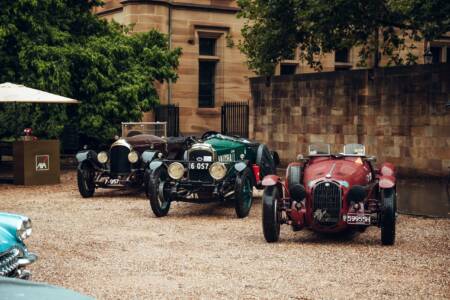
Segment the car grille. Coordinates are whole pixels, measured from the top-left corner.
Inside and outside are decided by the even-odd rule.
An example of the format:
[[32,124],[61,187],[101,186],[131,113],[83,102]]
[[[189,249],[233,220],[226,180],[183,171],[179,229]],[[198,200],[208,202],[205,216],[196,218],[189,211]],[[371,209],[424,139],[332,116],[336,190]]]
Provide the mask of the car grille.
[[14,248],[2,254],[0,254],[0,276],[6,276],[16,270],[18,266],[18,260],[20,252],[17,248]]
[[110,150],[110,169],[111,173],[121,175],[125,175],[131,172],[131,165],[129,161],[128,160],[128,155],[130,152],[129,148],[125,146],[119,145],[115,146],[112,146]]
[[[205,182],[213,182],[213,178],[209,175],[209,170],[191,170],[190,168],[188,176],[190,180],[200,181]],[[197,162],[200,157],[203,161],[203,156],[209,156],[213,157],[213,155],[210,151],[206,150],[191,150],[189,153],[188,160],[192,162]]]
[[340,187],[336,183],[330,182],[321,182],[314,187],[313,194],[313,202],[312,200],[313,211],[314,215],[318,211],[325,213],[321,216],[315,215],[316,220],[323,225],[334,225],[338,223],[339,219],[340,212],[341,206],[341,192]]

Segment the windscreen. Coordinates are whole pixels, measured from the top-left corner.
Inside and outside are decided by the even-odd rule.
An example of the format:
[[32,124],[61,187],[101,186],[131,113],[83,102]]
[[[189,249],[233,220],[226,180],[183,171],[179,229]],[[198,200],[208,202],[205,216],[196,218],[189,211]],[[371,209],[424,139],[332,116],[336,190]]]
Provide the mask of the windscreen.
[[309,147],[308,154],[311,156],[330,155],[330,145],[328,144],[310,144]]
[[157,136],[163,138],[167,138],[167,133],[166,129],[167,123],[165,122],[129,122],[127,123],[122,123],[122,137],[131,137],[140,134],[149,134]]
[[345,145],[344,146],[344,155],[363,156],[365,156],[365,146],[361,144],[347,144]]

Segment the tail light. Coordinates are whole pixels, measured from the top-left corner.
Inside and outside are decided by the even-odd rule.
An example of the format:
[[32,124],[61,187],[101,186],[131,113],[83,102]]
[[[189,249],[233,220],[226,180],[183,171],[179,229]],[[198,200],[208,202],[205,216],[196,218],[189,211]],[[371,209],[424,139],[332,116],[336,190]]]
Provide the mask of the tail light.
[[252,170],[255,178],[255,182],[259,184],[260,180],[260,168],[257,164],[253,164],[252,166]]

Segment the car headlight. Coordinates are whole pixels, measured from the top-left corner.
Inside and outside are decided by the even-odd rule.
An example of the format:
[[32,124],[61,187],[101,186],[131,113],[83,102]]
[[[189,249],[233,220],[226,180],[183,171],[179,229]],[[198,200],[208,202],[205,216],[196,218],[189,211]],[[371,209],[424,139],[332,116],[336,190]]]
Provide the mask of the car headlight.
[[17,226],[16,233],[17,238],[23,241],[24,240],[30,236],[32,232],[32,227],[31,220],[27,218],[23,218],[18,224]]
[[103,164],[107,162],[108,158],[108,156],[107,152],[103,151],[102,151],[97,154],[97,160],[101,163]]
[[215,162],[210,166],[209,171],[210,175],[216,180],[220,180],[224,178],[226,174],[227,170],[227,169],[224,163],[219,162]]
[[182,178],[184,174],[185,169],[183,165],[182,164],[178,162],[173,162],[175,163],[171,163],[168,168],[168,174],[172,179],[177,180]]
[[139,156],[137,152],[135,151],[131,151],[128,155],[128,159],[130,163],[135,163],[139,160]]

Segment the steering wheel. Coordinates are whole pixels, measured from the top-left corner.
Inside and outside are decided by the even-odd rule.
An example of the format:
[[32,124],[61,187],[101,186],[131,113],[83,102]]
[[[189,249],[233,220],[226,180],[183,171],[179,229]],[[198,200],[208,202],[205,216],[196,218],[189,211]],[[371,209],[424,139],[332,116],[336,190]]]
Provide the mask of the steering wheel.
[[185,147],[188,148],[193,144],[197,143],[198,141],[198,139],[194,136],[188,136],[188,138],[187,136],[185,140],[184,144],[185,142]]
[[213,135],[219,134],[219,132],[215,131],[206,131],[201,137],[202,140],[204,140]]

